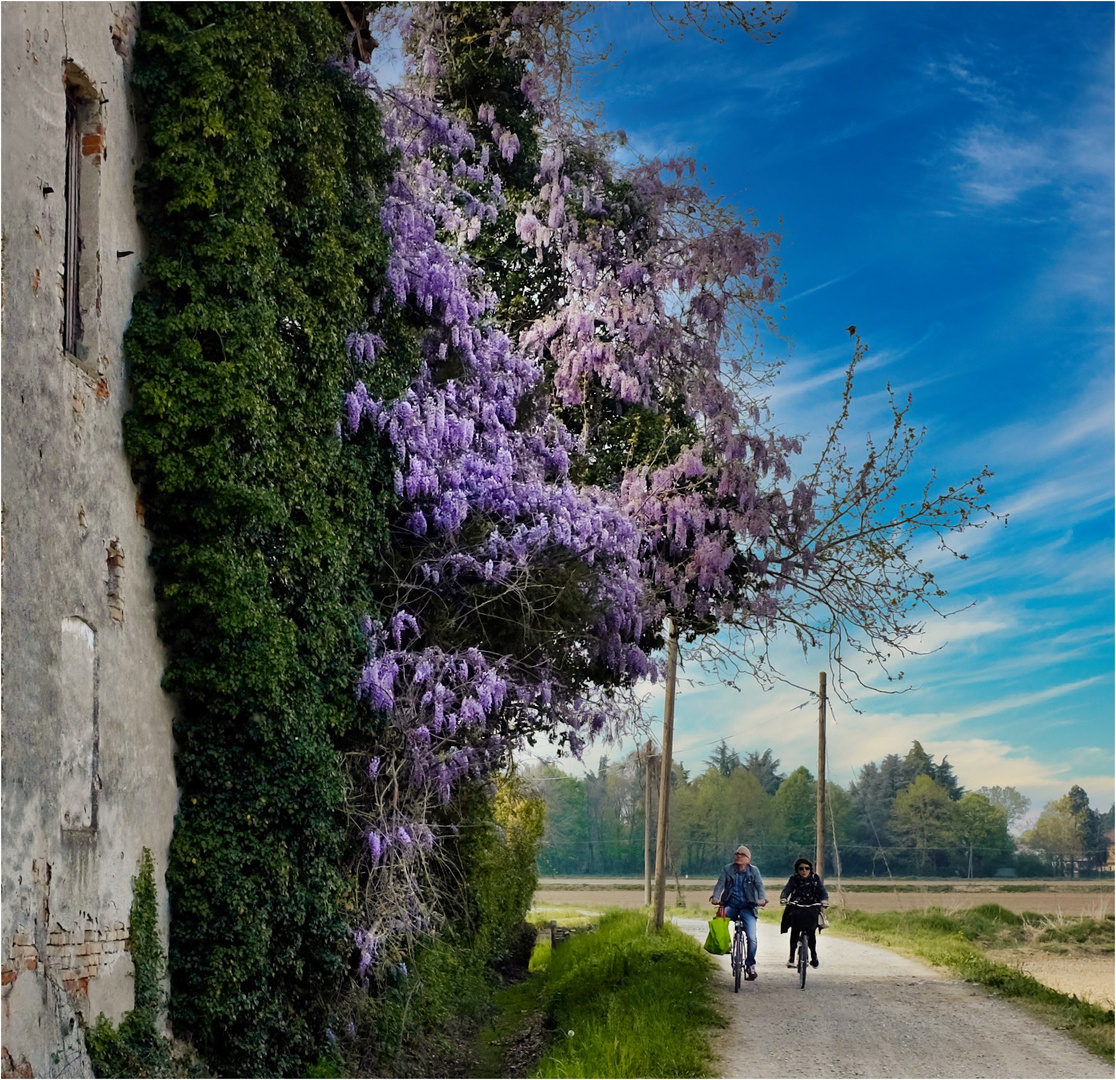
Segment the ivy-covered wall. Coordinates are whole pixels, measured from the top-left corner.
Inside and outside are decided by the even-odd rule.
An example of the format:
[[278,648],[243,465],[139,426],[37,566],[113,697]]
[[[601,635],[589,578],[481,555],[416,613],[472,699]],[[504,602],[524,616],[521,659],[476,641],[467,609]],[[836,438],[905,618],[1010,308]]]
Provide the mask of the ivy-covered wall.
[[[177,695],[177,769],[181,800],[166,878],[171,899],[171,1018],[177,1033],[191,1038],[214,1072],[231,1075],[297,1072],[317,1056],[330,996],[344,976],[352,944],[344,917],[344,747],[351,739],[370,740],[372,720],[357,711],[352,685],[364,650],[359,620],[376,609],[372,586],[392,488],[390,462],[376,445],[339,438],[340,393],[361,377],[377,394],[396,394],[411,364],[391,311],[373,316],[387,254],[375,203],[389,172],[376,108],[334,60],[346,52],[345,28],[322,3],[222,4],[144,4],[134,78],[149,153],[138,179],[138,196],[152,249],[125,346],[135,400],[124,433],[154,535],[162,634],[171,654],[164,685]],[[372,371],[358,370],[346,354],[345,336],[372,323],[389,342]]]

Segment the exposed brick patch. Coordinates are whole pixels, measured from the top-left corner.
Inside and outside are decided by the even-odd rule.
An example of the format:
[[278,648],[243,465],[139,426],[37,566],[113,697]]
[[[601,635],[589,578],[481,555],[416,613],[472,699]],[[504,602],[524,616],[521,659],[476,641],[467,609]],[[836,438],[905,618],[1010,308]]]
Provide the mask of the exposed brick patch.
[[131,951],[128,928],[120,920],[100,926],[88,916],[84,923],[67,928],[56,922],[47,935],[44,956],[35,944],[32,936],[22,932],[13,935],[9,945],[7,957],[3,959],[0,979],[5,986],[14,981],[22,970],[35,971],[42,962],[58,974],[66,990],[76,997],[87,995],[89,979],[97,976],[101,966],[112,961],[123,952]]
[[94,132],[82,135],[82,156],[87,157],[98,156],[102,154],[104,149],[104,135],[103,128],[98,125],[98,129]]
[[111,618],[118,623],[124,623],[124,592],[123,588],[124,574],[124,551],[117,538],[112,538],[107,545],[107,561],[108,579],[106,584],[107,592],[108,606]]

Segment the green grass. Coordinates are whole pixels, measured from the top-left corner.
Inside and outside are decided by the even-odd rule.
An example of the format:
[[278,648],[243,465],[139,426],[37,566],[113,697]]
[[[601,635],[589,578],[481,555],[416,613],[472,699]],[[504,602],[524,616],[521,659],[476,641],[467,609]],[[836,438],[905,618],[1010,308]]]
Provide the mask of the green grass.
[[708,977],[713,964],[694,940],[668,924],[660,933],[653,930],[648,912],[614,911],[603,914],[596,932],[574,936],[552,951],[547,940],[538,945],[531,967],[544,973],[547,1011],[554,1030],[551,1046],[539,1062],[535,1077],[709,1077],[712,1058],[710,1029],[726,1024],[714,1007]]
[[889,912],[873,914],[851,909],[830,910],[834,931],[913,955],[954,972],[1027,1010],[1031,1015],[1067,1033],[1091,1051],[1111,1062],[1114,1058],[1114,1012],[1051,989],[1016,967],[996,962],[985,955],[982,948],[1006,946],[1038,938],[1048,932],[1065,935],[1061,940],[1092,942],[1106,934],[1109,941],[1112,937],[1112,919],[1060,920],[1043,931],[1026,919],[996,904],[988,904],[950,914],[936,907],[924,912]]

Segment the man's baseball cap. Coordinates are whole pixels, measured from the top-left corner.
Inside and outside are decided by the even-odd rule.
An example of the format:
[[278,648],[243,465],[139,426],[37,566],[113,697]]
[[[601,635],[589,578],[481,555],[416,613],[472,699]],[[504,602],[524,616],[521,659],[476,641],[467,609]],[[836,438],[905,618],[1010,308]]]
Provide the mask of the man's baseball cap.
[[749,858],[751,855],[750,849],[744,845],[740,845],[736,850],[735,854],[742,854],[747,855]]

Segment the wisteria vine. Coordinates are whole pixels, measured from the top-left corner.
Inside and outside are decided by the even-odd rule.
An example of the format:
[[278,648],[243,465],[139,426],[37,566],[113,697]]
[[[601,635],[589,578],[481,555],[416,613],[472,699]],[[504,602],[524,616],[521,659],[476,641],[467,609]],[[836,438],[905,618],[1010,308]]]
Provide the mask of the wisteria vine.
[[[418,337],[421,365],[405,394],[391,401],[375,400],[360,382],[345,396],[345,432],[375,431],[394,449],[399,503],[381,621],[367,621],[369,655],[357,691],[388,723],[390,736],[361,774],[368,924],[355,931],[363,977],[376,970],[392,932],[430,928],[431,913],[414,888],[414,861],[437,856],[430,815],[451,801],[459,784],[491,775],[517,743],[543,733],[558,737],[576,754],[594,735],[623,725],[631,686],[658,673],[653,654],[667,616],[695,628],[745,609],[761,620],[773,616],[778,588],[809,564],[786,540],[804,535],[811,521],[811,491],[803,484],[783,494],[797,442],[758,432],[742,415],[739,381],[748,372],[732,337],[743,322],[755,323],[775,294],[774,238],[757,234],[705,194],[691,161],[649,162],[621,176],[603,138],[569,121],[559,101],[564,69],[554,58],[554,5],[512,4],[492,27],[491,48],[522,61],[523,77],[515,90],[544,133],[533,189],[510,204],[500,171],[521,153],[520,141],[491,103],[444,105],[438,91],[443,65],[452,63],[453,5],[423,4],[407,9],[401,27],[411,55],[410,79],[386,91],[363,65],[353,75],[381,104],[386,139],[399,161],[379,214],[391,247],[386,302],[405,312]],[[680,401],[691,437],[667,452],[639,456],[599,482],[574,482],[570,462],[591,462],[599,435],[590,416],[661,412],[666,400]],[[500,271],[486,264],[477,241],[512,222],[519,260],[542,267],[561,300],[520,324],[498,317]],[[371,326],[353,334],[348,345],[357,361],[373,366],[384,343]],[[576,436],[562,418],[583,420]]]

